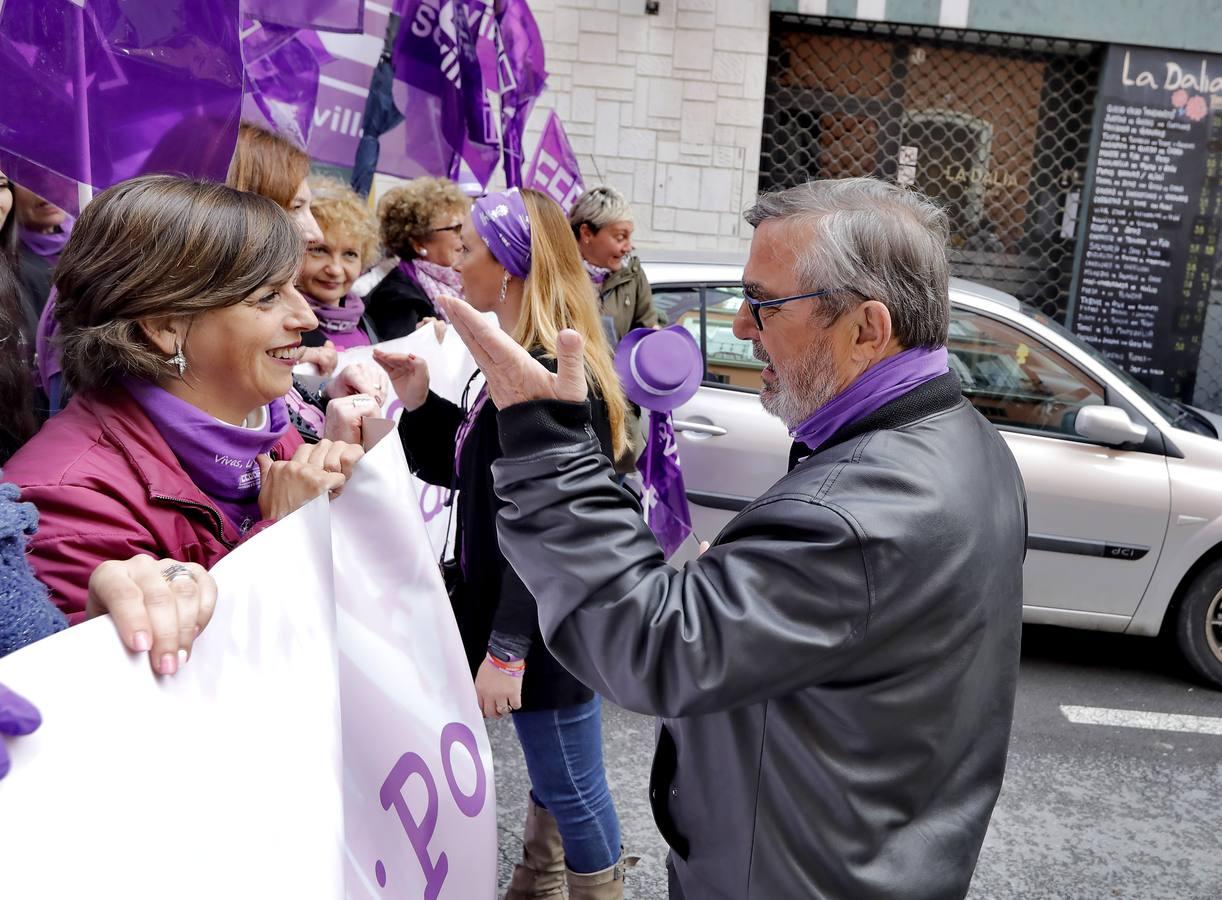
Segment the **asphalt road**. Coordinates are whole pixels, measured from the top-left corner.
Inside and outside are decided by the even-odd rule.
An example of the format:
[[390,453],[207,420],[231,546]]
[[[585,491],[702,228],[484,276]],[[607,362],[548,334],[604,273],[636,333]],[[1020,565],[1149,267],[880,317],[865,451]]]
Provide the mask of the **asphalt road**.
[[[1023,661],[1007,775],[973,881],[970,898],[1036,898],[1156,900],[1214,900],[1222,896],[1222,695],[1193,681],[1161,643],[1146,639],[1032,626],[1024,630]],[[646,900],[666,897],[665,845],[652,824],[646,795],[653,740],[652,720],[605,704],[604,735],[609,779],[629,851],[642,857],[638,867],[629,873],[626,896]],[[528,787],[521,753],[510,723],[489,725],[496,760],[502,891],[518,855]],[[1132,710],[1168,715],[1135,720],[1144,727],[1126,727]],[[1215,733],[1188,733],[1167,728],[1192,728]]]

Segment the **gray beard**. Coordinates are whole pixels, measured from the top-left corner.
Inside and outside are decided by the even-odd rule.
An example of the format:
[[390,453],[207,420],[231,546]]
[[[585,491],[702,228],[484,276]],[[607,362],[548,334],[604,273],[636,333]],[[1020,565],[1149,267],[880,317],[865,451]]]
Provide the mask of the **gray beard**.
[[[776,380],[773,384],[763,383],[759,397],[765,411],[779,418],[791,431],[837,395],[837,377],[831,354],[820,346],[812,344],[806,355],[790,371],[783,373],[775,368]],[[753,340],[753,354],[757,360],[770,364],[770,358],[759,340]]]

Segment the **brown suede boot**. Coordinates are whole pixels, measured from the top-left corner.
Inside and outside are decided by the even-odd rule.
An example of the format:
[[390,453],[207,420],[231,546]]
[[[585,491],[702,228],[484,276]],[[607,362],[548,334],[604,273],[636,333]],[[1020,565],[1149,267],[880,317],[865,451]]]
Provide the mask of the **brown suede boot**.
[[535,898],[558,898],[564,896],[565,878],[564,850],[556,820],[549,811],[537,805],[532,797],[529,801],[523,837],[523,861],[516,865],[504,900],[531,900]]
[[587,874],[579,874],[566,869],[566,874],[569,891],[569,900],[624,900],[624,878],[626,869],[638,863],[639,857],[625,857],[622,852],[620,859],[612,866],[599,872]]

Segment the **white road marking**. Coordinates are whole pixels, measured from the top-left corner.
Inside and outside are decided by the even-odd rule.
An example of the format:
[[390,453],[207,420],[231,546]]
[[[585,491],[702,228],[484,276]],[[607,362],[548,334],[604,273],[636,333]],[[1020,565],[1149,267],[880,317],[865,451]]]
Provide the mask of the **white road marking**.
[[1212,735],[1222,735],[1222,718],[1131,710],[1062,705],[1059,710],[1072,723]]

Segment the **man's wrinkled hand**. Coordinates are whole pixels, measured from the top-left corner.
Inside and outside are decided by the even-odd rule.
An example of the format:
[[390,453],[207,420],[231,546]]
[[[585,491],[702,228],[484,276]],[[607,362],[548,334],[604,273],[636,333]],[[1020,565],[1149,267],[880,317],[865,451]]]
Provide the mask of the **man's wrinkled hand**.
[[582,402],[588,397],[584,360],[584,339],[575,331],[568,329],[559,332],[556,349],[558,372],[553,374],[510,337],[460,298],[441,297],[439,301],[450,322],[468,348],[485,377],[491,399],[499,410],[528,401],[552,399],[573,402]]

